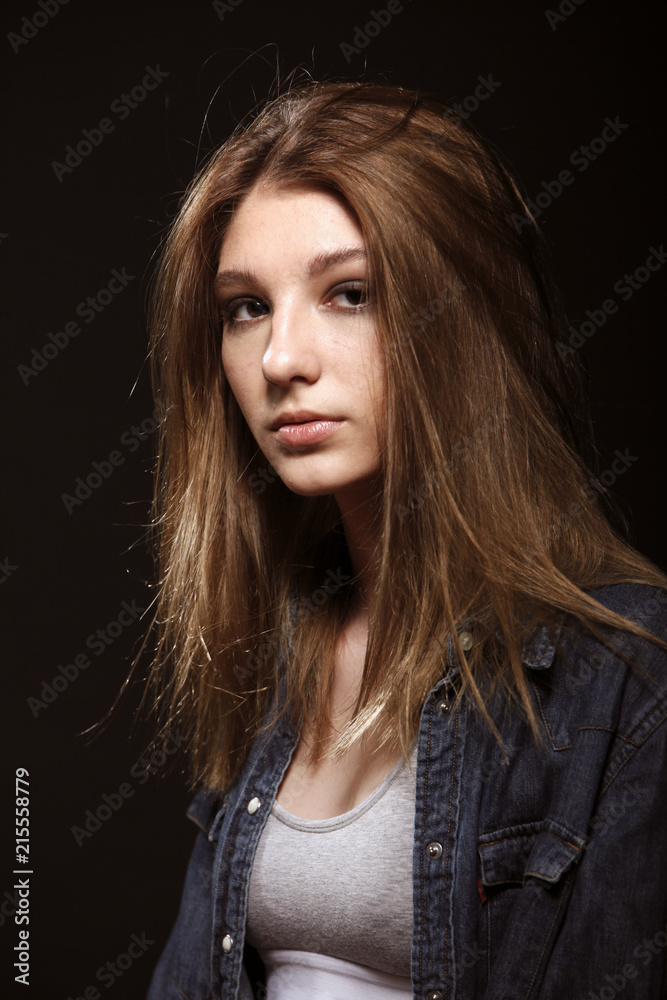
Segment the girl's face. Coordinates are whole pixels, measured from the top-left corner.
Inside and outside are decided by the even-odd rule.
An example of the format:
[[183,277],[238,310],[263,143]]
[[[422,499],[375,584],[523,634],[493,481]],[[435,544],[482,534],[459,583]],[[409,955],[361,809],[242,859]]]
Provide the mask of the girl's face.
[[371,306],[367,302],[367,261],[361,231],[348,207],[335,195],[313,187],[270,187],[257,185],[239,205],[228,228],[221,251],[215,289],[223,318],[222,363],[229,385],[255,439],[268,462],[293,492],[311,496],[331,494],[348,506],[364,498],[379,468],[377,420],[383,401],[383,365]]

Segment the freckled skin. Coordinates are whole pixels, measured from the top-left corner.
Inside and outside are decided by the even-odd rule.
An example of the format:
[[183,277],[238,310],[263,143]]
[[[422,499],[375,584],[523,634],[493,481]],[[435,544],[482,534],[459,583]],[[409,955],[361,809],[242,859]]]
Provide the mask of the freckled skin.
[[[219,271],[245,272],[247,276],[233,279],[218,293],[223,313],[222,362],[229,385],[264,456],[289,488],[300,495],[334,495],[342,507],[367,498],[379,466],[376,414],[383,401],[383,367],[371,305],[364,303],[368,263],[364,260],[331,261],[321,273],[309,274],[308,266],[318,254],[349,248],[364,249],[361,231],[350,210],[335,195],[313,188],[256,186],[240,205],[227,231],[220,256]],[[287,447],[277,439],[269,426],[282,411],[304,409],[344,421],[335,433],[319,443],[303,447]]]

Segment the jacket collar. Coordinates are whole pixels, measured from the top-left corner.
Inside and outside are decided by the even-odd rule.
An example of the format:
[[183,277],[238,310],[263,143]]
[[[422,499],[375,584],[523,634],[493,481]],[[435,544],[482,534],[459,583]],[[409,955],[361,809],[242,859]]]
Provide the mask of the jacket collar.
[[[219,793],[201,789],[188,809],[188,815],[206,834],[210,840],[215,840],[229,800],[228,796],[223,797],[222,806]],[[561,631],[560,626],[554,630],[551,637],[546,626],[540,625],[524,640],[522,651],[522,663],[531,669],[542,670],[549,668],[552,664],[555,656],[556,644]],[[452,681],[460,672],[453,640],[451,635],[448,642],[447,664],[450,669],[446,677],[441,679],[438,685]],[[464,651],[466,645],[475,641],[475,620],[467,620],[457,631],[460,639],[464,640]],[[284,678],[282,678],[279,696],[284,695]],[[292,624],[294,628],[295,616],[292,614]]]
[[[522,661],[524,665],[532,669],[541,670],[547,669],[552,665],[555,655],[557,638],[560,633],[559,627],[550,635],[549,630],[545,625],[541,625],[525,638],[522,648]],[[473,620],[469,620],[456,631],[463,645],[471,649],[475,639],[475,624]],[[450,635],[448,644],[447,663],[448,667],[456,667],[458,663],[453,639]]]
[[550,634],[549,629],[542,624],[524,641],[522,653],[522,660],[525,665],[533,669],[542,670],[551,666],[555,656],[557,641],[561,631],[559,627]]
[[[561,631],[560,627],[556,628],[550,637],[549,631],[546,626],[541,625],[525,638],[522,647],[522,663],[531,669],[542,670],[549,668],[552,664],[555,656],[556,642]],[[467,619],[457,631],[459,637],[468,637],[467,642],[475,642],[475,624],[474,619]],[[453,640],[450,635],[448,643],[447,662],[448,667],[459,667]],[[291,601],[291,624],[293,630],[296,623],[296,615],[298,603],[295,596]]]

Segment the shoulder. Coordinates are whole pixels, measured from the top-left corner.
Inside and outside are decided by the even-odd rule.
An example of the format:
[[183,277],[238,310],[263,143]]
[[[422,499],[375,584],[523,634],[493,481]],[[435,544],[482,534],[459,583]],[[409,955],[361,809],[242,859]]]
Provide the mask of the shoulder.
[[[616,628],[602,627],[601,632],[607,641],[589,632],[584,644],[587,651],[592,651],[596,657],[621,669],[620,665],[637,668],[635,672],[664,690],[667,679],[667,650],[664,645],[667,641],[667,590],[649,585],[633,583],[622,583],[589,590],[589,595],[603,608],[623,617],[629,622],[645,631],[648,635],[638,635],[626,628]],[[580,626],[572,631],[572,636],[579,635],[579,641],[572,640],[573,645],[582,644],[581,633],[586,630]]]
[[629,628],[621,626],[600,625],[597,630],[599,634],[572,617],[565,616],[558,631],[555,648],[572,653],[578,650],[585,655],[594,655],[610,663],[614,661],[626,662],[636,657],[640,662],[636,665],[648,667],[652,663],[659,673],[667,668],[667,651],[662,644],[667,642],[667,590],[650,585],[631,583],[620,583],[587,590],[587,594],[604,610],[612,612],[645,631],[649,635],[638,635]]
[[636,583],[619,583],[589,590],[588,594],[608,609],[626,617],[662,638],[667,634],[667,590],[652,585]]
[[[621,628],[601,628],[599,637],[577,621],[566,619],[562,623],[551,649],[551,657],[542,658],[541,669],[530,670],[531,685],[553,749],[565,749],[574,746],[585,732],[611,735],[619,755],[618,763],[644,745],[667,719],[667,649],[660,643]],[[622,583],[589,590],[589,594],[603,607],[620,615],[644,629],[663,643],[667,642],[667,591],[653,586],[631,583]]]

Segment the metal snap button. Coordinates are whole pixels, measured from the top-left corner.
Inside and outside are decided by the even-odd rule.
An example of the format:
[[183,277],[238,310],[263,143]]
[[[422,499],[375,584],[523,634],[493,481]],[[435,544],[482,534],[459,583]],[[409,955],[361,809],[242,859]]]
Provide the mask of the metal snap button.
[[464,631],[459,634],[459,639],[461,646],[465,652],[469,651],[473,645],[473,638],[469,632]]
[[222,948],[225,953],[231,952],[233,945],[233,941],[232,937],[227,933],[222,940]]
[[439,990],[428,991],[425,995],[425,1000],[443,1000],[443,993]]
[[434,859],[440,858],[443,852],[442,845],[438,842],[433,841],[429,843],[426,848],[426,852],[429,858]]
[[445,698],[439,700],[436,704],[436,710],[439,715],[443,716],[447,714],[450,710],[451,706],[449,701]]
[[248,803],[247,807],[247,811],[250,815],[254,815],[260,807],[261,803],[260,799],[257,797],[253,797]]

